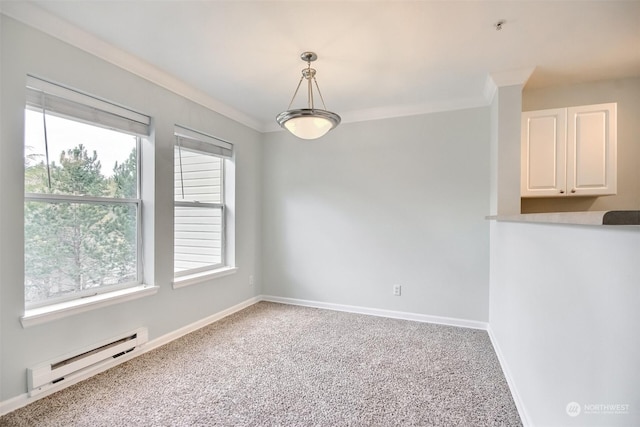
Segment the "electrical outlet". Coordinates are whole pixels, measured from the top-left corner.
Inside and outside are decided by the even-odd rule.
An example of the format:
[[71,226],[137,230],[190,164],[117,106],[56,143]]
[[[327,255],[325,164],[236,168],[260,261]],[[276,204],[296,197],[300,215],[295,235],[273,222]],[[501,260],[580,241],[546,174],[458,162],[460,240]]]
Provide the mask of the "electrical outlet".
[[401,285],[397,284],[396,284],[394,285],[393,286],[393,295],[396,296],[401,296]]
[[254,276],[252,275],[250,275],[249,278],[249,284],[250,286],[254,286],[255,282],[254,280]]

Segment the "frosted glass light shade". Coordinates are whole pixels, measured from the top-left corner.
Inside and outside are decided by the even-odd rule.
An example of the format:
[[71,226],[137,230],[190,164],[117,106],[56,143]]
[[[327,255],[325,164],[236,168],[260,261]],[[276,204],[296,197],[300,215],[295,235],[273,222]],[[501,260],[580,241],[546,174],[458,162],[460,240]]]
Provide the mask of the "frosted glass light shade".
[[292,118],[285,123],[285,128],[298,137],[304,139],[316,139],[326,134],[332,127],[331,121],[321,117],[302,116],[297,118]]
[[313,109],[298,109],[296,110],[289,110],[279,114],[277,117],[277,121],[281,127],[285,128],[298,138],[310,140],[320,138],[340,123],[341,119],[337,114],[325,110]]

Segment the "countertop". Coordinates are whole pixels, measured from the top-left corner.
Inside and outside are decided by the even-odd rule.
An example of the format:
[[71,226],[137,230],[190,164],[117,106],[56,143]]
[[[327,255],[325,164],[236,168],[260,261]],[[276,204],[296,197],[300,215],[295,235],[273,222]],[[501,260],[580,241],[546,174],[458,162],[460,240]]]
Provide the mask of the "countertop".
[[625,210],[623,211],[600,211],[578,212],[537,213],[529,214],[499,215],[487,216],[486,218],[490,220],[517,222],[552,223],[559,224],[592,225],[640,225],[640,210]]

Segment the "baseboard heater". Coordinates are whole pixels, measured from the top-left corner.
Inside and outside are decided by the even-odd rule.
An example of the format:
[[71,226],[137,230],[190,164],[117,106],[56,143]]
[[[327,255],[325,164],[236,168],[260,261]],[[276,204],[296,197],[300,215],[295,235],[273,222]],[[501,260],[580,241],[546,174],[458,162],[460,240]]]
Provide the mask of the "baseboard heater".
[[95,345],[27,370],[29,396],[34,396],[45,392],[53,388],[62,388],[77,382],[103,370],[115,365],[120,362],[115,360],[125,355],[133,356],[133,353],[139,353],[139,348],[148,341],[148,328],[140,328],[132,332],[101,342]]

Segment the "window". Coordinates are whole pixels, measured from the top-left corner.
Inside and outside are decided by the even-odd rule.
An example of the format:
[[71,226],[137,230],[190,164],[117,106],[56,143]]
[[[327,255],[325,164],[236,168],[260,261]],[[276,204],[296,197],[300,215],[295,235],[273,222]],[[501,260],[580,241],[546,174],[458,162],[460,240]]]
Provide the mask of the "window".
[[176,140],[174,154],[174,273],[177,278],[219,269],[228,265],[227,252],[227,221],[228,209],[225,203],[225,164],[232,157],[233,144],[176,125],[175,132]]
[[149,134],[149,117],[75,91],[32,77],[28,77],[26,106],[25,110],[24,167],[25,199],[24,203],[25,307],[33,308],[134,286],[142,284],[140,173],[139,163],[141,139]]

